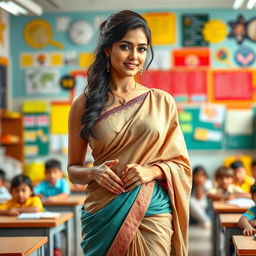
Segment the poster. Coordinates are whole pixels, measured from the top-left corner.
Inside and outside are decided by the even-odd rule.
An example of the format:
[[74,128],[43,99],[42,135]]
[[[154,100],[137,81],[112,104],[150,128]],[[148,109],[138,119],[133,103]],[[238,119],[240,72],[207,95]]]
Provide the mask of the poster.
[[194,46],[208,46],[208,43],[203,39],[202,30],[204,23],[208,21],[208,14],[186,14],[182,15],[182,45],[186,47],[189,46],[189,47]]

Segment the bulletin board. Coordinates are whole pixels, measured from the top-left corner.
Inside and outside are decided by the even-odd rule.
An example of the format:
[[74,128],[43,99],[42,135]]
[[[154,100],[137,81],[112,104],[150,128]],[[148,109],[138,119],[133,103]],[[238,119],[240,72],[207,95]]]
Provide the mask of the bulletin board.
[[256,86],[255,71],[247,69],[235,70],[210,70],[209,72],[208,93],[208,97],[211,102],[218,103],[222,103],[231,108],[250,108],[255,101],[256,97]]
[[220,132],[224,137],[224,124],[216,126],[214,123],[208,122],[204,122],[200,121],[199,116],[200,109],[197,107],[191,108],[193,107],[184,107],[179,113],[179,120],[180,124],[186,143],[188,149],[191,150],[213,150],[222,149],[224,145],[223,144],[223,139],[219,141],[216,142],[212,141],[203,141],[197,140],[195,139],[195,135],[196,129],[201,128],[206,129],[212,131]]
[[4,58],[0,57],[0,108],[6,109],[7,107],[7,100],[8,95],[7,88],[7,68],[8,62],[6,58]]
[[149,71],[145,72],[139,79],[141,83],[150,88],[156,88],[164,90],[171,94],[177,102],[189,102],[202,101],[206,101],[207,93],[207,71],[204,69],[191,70],[185,69],[171,69],[173,70],[159,71]]

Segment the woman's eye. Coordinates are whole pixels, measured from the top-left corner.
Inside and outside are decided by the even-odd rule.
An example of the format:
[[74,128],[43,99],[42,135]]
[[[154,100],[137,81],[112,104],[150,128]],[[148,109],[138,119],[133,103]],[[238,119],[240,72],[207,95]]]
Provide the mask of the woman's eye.
[[127,45],[120,45],[120,48],[123,50],[128,50],[129,48],[129,46]]
[[142,52],[146,52],[147,50],[147,48],[145,47],[141,47],[137,49],[139,50],[138,51],[142,53]]

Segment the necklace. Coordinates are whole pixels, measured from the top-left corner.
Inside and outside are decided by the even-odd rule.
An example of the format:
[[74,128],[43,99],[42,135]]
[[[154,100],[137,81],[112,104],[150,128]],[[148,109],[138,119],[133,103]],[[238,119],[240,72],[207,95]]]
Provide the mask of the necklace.
[[135,81],[135,85],[134,88],[129,91],[125,96],[121,96],[115,93],[110,89],[109,89],[113,94],[119,98],[118,102],[122,105],[124,106],[127,102],[128,101],[124,98],[126,97],[133,91],[135,90],[137,85]]

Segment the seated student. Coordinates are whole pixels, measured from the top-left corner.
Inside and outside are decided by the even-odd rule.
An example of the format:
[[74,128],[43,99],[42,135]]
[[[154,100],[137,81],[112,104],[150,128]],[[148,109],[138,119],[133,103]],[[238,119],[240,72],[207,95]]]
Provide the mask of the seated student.
[[11,193],[10,195],[9,191],[5,185],[5,173],[1,168],[0,170],[0,203],[5,201],[11,198]]
[[35,194],[48,201],[58,201],[64,199],[66,199],[70,193],[70,190],[68,182],[64,177],[63,179],[63,174],[61,168],[61,164],[58,160],[52,159],[49,160],[45,162],[45,173],[46,179],[40,183],[34,188]]
[[206,196],[207,195],[207,191],[212,187],[210,180],[208,180],[208,176],[206,171],[203,166],[196,166],[193,170],[193,176],[192,191],[190,201],[190,223],[193,224],[193,223],[198,224],[204,228],[209,228],[210,226],[210,208],[209,203]]
[[246,197],[247,194],[239,187],[232,184],[233,182],[233,170],[230,168],[223,166],[222,166],[217,169],[215,173],[216,187],[213,188],[208,191],[207,196],[209,198],[214,201],[224,201],[229,200],[240,197]]
[[252,176],[256,181],[256,159],[254,159],[251,164]]
[[[49,160],[45,162],[45,173],[46,179],[37,185],[34,190],[36,194],[42,198],[47,200],[48,201],[57,201],[66,199],[70,193],[70,190],[68,182],[64,177],[63,179],[63,174],[61,168],[61,164],[58,160],[52,159]],[[61,250],[61,237],[59,233],[57,233],[54,237],[54,256],[60,256],[62,255]]]
[[4,215],[17,216],[21,213],[26,212],[42,212],[44,211],[42,203],[39,197],[35,196],[34,197],[32,183],[29,177],[21,174],[14,177],[11,181],[11,185],[10,190],[12,197],[13,198],[9,200],[0,206],[0,215]]
[[235,161],[229,166],[233,169],[234,175],[234,182],[233,180],[234,185],[239,186],[244,192],[248,194],[247,196],[250,197],[250,188],[254,183],[254,179],[246,174],[246,170],[242,162],[240,161]]
[[[247,210],[240,218],[239,221],[238,226],[243,229],[243,235],[247,236],[251,236],[256,233],[256,228],[255,230],[256,222],[256,205]],[[250,190],[251,196],[254,202],[256,203],[256,183],[255,183],[251,186]]]

